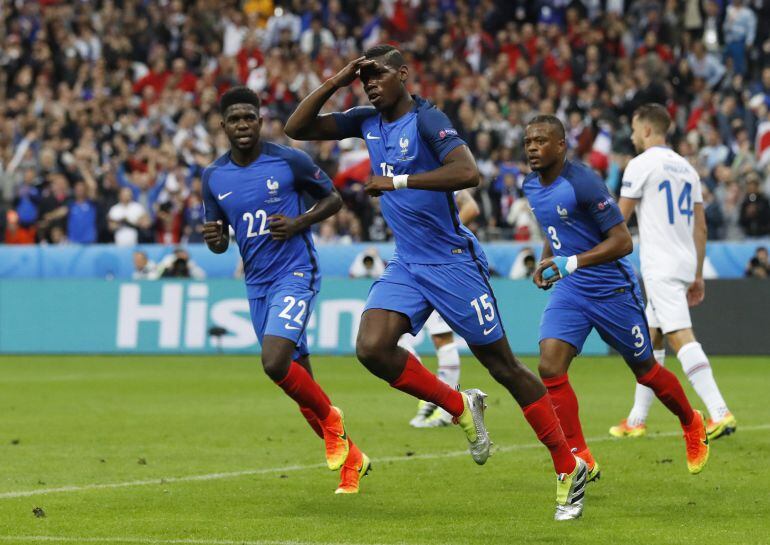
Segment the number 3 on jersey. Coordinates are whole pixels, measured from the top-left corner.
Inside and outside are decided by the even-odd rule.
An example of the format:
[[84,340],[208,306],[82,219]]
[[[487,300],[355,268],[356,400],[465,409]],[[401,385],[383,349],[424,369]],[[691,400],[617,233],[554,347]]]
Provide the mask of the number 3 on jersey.
[[553,248],[557,250],[561,248],[561,243],[558,237],[556,229],[554,226],[549,226],[547,230],[550,237],[552,241]]

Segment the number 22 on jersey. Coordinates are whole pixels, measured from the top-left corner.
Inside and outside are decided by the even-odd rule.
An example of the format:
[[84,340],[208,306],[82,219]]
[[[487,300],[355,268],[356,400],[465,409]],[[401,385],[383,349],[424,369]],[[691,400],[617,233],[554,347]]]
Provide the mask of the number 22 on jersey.
[[[243,214],[243,220],[248,222],[247,237],[248,238],[256,237],[262,235],[269,234],[270,232],[267,226],[267,213],[263,210],[257,210],[254,214],[247,212]],[[254,232],[255,223],[258,222],[258,230]]]

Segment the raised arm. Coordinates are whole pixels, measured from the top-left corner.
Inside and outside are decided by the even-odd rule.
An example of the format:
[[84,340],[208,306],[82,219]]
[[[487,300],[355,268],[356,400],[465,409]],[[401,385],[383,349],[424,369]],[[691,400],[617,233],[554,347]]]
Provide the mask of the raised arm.
[[368,61],[363,57],[359,57],[346,65],[341,71],[318,87],[303,100],[289,118],[284,128],[286,135],[295,140],[337,140],[345,137],[332,114],[319,115],[322,108],[332,95],[339,89],[350,85],[358,76],[359,71],[362,66],[373,61]]

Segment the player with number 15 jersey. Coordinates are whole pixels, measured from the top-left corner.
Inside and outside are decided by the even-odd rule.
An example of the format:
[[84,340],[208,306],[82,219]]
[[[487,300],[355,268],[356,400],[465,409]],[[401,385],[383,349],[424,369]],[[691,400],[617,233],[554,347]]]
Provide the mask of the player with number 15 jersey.
[[[557,519],[576,518],[582,511],[582,494],[575,492],[584,483],[585,465],[571,454],[543,384],[512,353],[504,333],[497,302],[491,288],[486,260],[474,235],[459,222],[454,191],[478,186],[479,171],[467,146],[443,113],[423,98],[409,94],[406,84],[410,72],[400,52],[390,45],[381,45],[371,48],[306,97],[287,122],[286,131],[293,138],[307,140],[362,138],[367,145],[373,171],[364,188],[370,196],[380,197],[383,214],[395,237],[396,253],[382,276],[371,288],[359,330],[356,349],[359,360],[374,374],[389,383],[392,387],[436,405],[452,415],[464,431],[475,463],[484,464],[489,456],[490,442],[483,423],[484,394],[478,390],[457,391],[438,379],[411,354],[396,344],[405,332],[417,333],[435,308],[453,330],[465,338],[474,354],[516,399],[533,429],[551,453],[557,474]],[[350,85],[359,77],[371,105],[319,116],[322,106],[341,87]]]

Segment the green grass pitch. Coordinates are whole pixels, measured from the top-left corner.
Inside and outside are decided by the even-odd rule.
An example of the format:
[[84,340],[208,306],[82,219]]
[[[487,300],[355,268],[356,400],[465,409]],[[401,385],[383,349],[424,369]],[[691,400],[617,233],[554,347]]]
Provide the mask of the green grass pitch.
[[[570,376],[579,397],[585,432],[604,473],[601,480],[588,486],[584,516],[579,522],[553,523],[555,484],[549,459],[511,399],[474,360],[464,359],[462,382],[465,387],[480,387],[489,394],[488,427],[498,450],[483,468],[472,463],[459,429],[412,430],[406,425],[416,409],[416,402],[368,374],[352,357],[315,357],[315,374],[337,405],[345,410],[349,432],[373,460],[373,472],[362,481],[362,493],[356,496],[334,496],[338,475],[325,468],[321,442],[312,434],[293,403],[263,375],[256,357],[0,357],[0,543],[98,543],[219,545],[414,544],[613,543],[770,543],[770,408],[768,401],[770,358],[712,358],[717,379],[739,423],[738,434],[713,442],[710,462],[700,476],[688,475],[677,421],[659,403],[653,407],[646,439],[611,440],[606,429],[626,415],[632,401],[633,377],[618,358],[579,358]],[[667,365],[682,376],[678,362],[672,357]],[[687,393],[700,406],[688,384]]]

